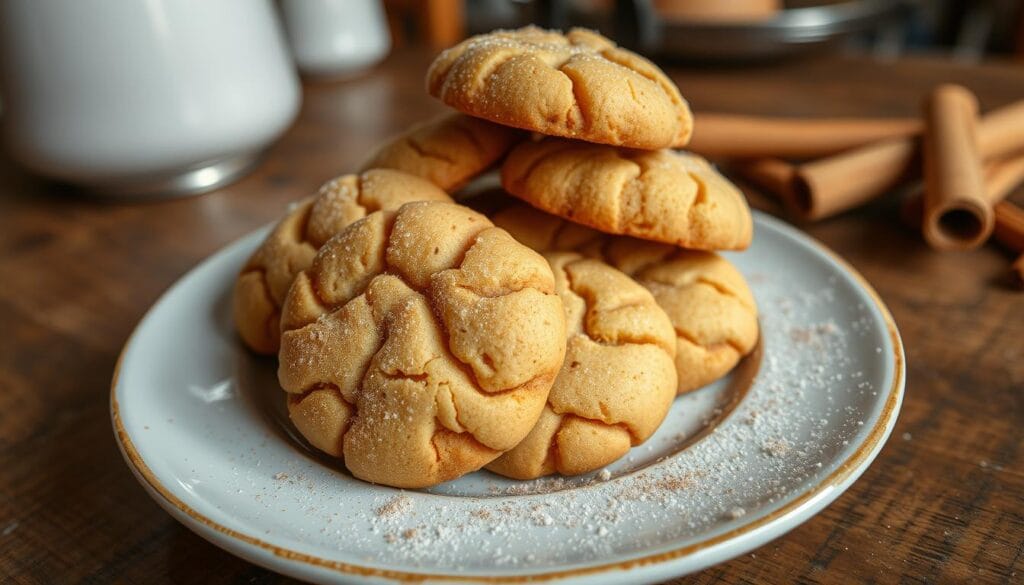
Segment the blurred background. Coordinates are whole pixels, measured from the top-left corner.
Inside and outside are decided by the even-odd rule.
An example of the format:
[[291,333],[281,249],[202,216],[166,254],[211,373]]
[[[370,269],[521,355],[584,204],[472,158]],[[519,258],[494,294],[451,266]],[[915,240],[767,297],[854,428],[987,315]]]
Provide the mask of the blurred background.
[[992,60],[1024,62],[1024,2],[1017,0],[256,0],[110,2],[106,0],[6,0],[0,3],[0,99],[3,142],[8,156],[33,174],[102,193],[135,199],[201,193],[229,184],[255,168],[264,152],[292,126],[313,86],[352,87],[344,81],[360,78],[391,55],[417,54],[426,58],[474,33],[534,24],[549,28],[590,27],[660,63],[700,71],[774,71],[809,59],[838,55],[892,61],[913,54],[964,64]]
[[987,54],[1024,58],[1024,4],[1019,0],[465,0],[385,0],[391,31],[398,44],[420,40],[438,48],[452,44],[464,36],[494,29],[516,27],[532,23],[555,28],[587,25],[624,44],[658,57],[697,61],[760,60],[815,49],[895,56],[907,52],[945,53],[960,60],[978,60]]

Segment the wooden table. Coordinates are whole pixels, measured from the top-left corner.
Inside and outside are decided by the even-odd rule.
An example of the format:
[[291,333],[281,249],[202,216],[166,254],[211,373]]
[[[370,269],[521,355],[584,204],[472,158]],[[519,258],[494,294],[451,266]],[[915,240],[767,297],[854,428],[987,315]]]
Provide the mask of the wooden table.
[[[115,446],[108,417],[108,388],[115,359],[136,322],[159,294],[200,259],[281,213],[288,202],[313,191],[325,179],[356,168],[368,151],[389,135],[443,108],[421,89],[429,56],[420,51],[396,54],[378,70],[361,79],[330,85],[308,85],[299,121],[271,151],[256,171],[234,185],[200,197],[141,204],[110,203],[27,176],[4,159],[0,163],[0,575],[19,583],[122,582],[275,583],[285,579],[230,556],[191,533],[158,508],[131,476]],[[1024,570],[1024,294],[1010,290],[1006,276],[1010,255],[992,246],[965,254],[935,254],[897,220],[894,202],[885,202],[806,228],[809,233],[842,254],[874,284],[894,314],[903,334],[909,365],[907,396],[895,432],[876,462],[849,491],[817,517],[760,550],[694,576],[686,582],[709,583],[878,581],[882,582],[1023,581]],[[1007,65],[957,66],[934,59],[910,59],[889,63],[827,58],[766,68],[672,71],[695,109],[779,115],[914,115],[924,92],[939,81],[959,81],[975,89],[985,109],[1024,97],[1024,67]]]

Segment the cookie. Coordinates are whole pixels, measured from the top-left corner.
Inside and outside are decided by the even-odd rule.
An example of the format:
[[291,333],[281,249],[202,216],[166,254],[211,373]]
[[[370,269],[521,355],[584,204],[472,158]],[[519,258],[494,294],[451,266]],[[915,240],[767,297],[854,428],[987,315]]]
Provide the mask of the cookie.
[[501,169],[502,186],[511,194],[544,211],[609,233],[662,242],[690,249],[725,250],[745,249],[750,243],[753,230],[751,215],[746,200],[740,191],[699,156],[670,150],[640,151],[549,138],[521,143],[508,156]]
[[283,306],[278,378],[288,397],[289,414],[296,427],[314,447],[342,459],[356,478],[407,489],[430,486],[480,468],[520,442],[538,421],[565,353],[565,318],[550,266],[543,257],[519,243],[480,214],[452,203],[420,202],[368,215],[325,243],[310,267],[296,278]]
[[236,281],[233,293],[233,314],[236,328],[245,344],[253,351],[263,354],[274,354],[278,351],[280,307],[295,276],[310,265],[318,249],[332,236],[353,222],[376,210],[398,207],[407,202],[424,200],[451,201],[446,193],[427,181],[411,175],[391,170],[372,170],[359,175],[347,175],[336,178],[324,184],[317,195],[301,202],[277,225],[243,267]]
[[591,142],[645,149],[685,146],[691,136],[693,121],[688,105],[673,82],[654,64],[634,53],[617,47],[612,41],[591,30],[573,29],[567,34],[530,27],[510,31],[498,31],[472,37],[441,53],[430,66],[427,76],[428,93],[459,111],[498,123],[548,135],[579,139]]
[[398,170],[424,178],[451,194],[495,164],[524,135],[520,131],[466,115],[457,114],[446,114],[415,126],[386,144],[364,165],[362,169],[387,168]]
[[555,276],[556,289],[566,311],[567,347],[564,361],[538,423],[522,442],[487,466],[488,470],[517,479],[531,479],[550,474],[577,475],[598,469],[616,460],[652,435],[664,419],[676,394],[676,374],[673,360],[676,344],[671,322],[649,292],[626,275],[603,262],[573,253],[546,254]]
[[497,211],[492,217],[495,224],[505,229],[521,242],[540,252],[556,250],[575,250],[589,257],[601,259],[630,276],[649,290],[670,319],[674,328],[676,341],[675,364],[678,377],[678,393],[684,393],[699,388],[723,376],[755,348],[759,333],[756,303],[747,283],[737,269],[721,256],[712,252],[684,250],[672,246],[620,236],[610,236],[519,204]]

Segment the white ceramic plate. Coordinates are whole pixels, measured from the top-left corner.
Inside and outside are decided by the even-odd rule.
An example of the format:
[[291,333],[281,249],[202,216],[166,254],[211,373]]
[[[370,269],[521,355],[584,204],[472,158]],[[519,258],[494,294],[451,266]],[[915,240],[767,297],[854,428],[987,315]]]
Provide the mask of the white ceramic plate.
[[237,343],[230,319],[229,296],[236,272],[266,232],[262,229],[215,254],[175,284],[145,316],[124,349],[112,386],[111,409],[117,439],[129,466],[152,497],[176,519],[215,544],[253,562],[302,579],[324,583],[419,580],[443,582],[545,580],[609,583],[658,581],[698,570],[751,550],[795,527],[834,500],[863,472],[881,448],[896,421],[904,384],[904,358],[899,336],[888,311],[861,277],[825,248],[777,220],[757,214],[755,242],[748,252],[728,255],[750,281],[761,311],[761,349],[725,380],[677,400],[666,422],[652,439],[603,472],[582,478],[514,482],[482,471],[428,491],[404,491],[362,483],[311,453],[282,424],[282,393],[276,386],[274,360],[254,358]]

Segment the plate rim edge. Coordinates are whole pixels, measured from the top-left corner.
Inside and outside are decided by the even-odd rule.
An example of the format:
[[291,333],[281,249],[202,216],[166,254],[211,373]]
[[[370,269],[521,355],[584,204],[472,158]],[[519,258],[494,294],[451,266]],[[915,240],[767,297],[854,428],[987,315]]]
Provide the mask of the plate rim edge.
[[[242,547],[253,547],[286,561],[307,565],[307,569],[323,569],[355,577],[388,579],[409,582],[442,581],[472,583],[519,583],[529,581],[551,581],[661,565],[746,535],[752,535],[791,514],[795,514],[829,490],[838,487],[860,475],[881,450],[895,422],[905,389],[906,359],[901,337],[891,312],[870,283],[847,261],[823,243],[779,219],[763,212],[756,214],[758,220],[825,255],[858,284],[879,311],[892,344],[893,378],[878,418],[863,442],[825,478],[790,501],[762,517],[710,538],[670,550],[617,562],[517,576],[511,575],[468,575],[416,572],[371,567],[327,559],[281,547],[222,525],[194,509],[165,487],[141,457],[122,422],[117,399],[117,391],[123,358],[141,326],[155,309],[179,283],[201,265],[240,241],[266,229],[260,227],[227,244],[192,267],[170,285],[142,315],[120,350],[112,375],[109,398],[111,421],[119,450],[133,473],[151,495],[160,495],[158,502],[166,511],[173,509],[197,522],[197,526],[185,526],[208,540],[209,536],[194,529],[199,526],[234,540]],[[229,549],[233,553],[254,561],[253,555]]]

